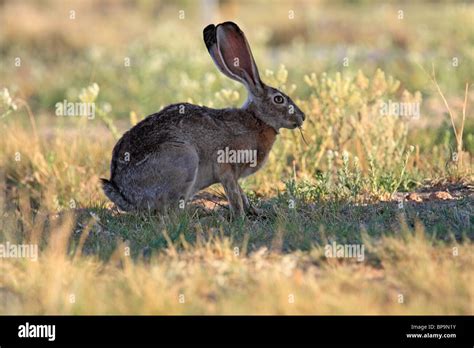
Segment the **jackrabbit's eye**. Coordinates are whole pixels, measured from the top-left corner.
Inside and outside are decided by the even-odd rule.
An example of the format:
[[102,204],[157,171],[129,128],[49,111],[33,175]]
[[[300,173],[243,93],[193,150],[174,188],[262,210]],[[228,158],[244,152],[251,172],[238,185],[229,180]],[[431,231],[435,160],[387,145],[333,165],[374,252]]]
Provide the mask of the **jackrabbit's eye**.
[[282,104],[284,103],[284,99],[283,96],[279,95],[275,95],[273,98],[274,102],[277,104]]

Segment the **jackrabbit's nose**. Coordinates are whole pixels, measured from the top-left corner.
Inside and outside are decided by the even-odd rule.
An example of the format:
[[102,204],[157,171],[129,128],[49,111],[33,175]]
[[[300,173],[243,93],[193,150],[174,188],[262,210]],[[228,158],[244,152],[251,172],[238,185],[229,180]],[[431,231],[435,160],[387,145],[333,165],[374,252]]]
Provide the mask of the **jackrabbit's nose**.
[[305,116],[302,112],[297,119],[297,123],[299,127],[300,126],[302,125],[304,120],[305,120]]
[[302,118],[298,118],[296,121],[296,122],[293,123],[293,127],[295,128],[297,127],[301,127],[303,123],[303,119]]

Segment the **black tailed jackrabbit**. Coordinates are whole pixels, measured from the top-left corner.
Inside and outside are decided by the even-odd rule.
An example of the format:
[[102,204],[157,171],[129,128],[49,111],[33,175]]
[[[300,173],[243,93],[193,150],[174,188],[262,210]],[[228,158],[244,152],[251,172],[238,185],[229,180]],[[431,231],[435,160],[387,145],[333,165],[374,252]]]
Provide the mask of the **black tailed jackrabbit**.
[[261,80],[247,40],[238,26],[231,21],[216,25],[209,25],[203,30],[205,44],[218,69],[228,77],[244,84],[248,91],[248,99],[241,108],[213,109],[184,103],[167,106],[161,111],[149,116],[124,134],[113,149],[110,180],[102,179],[103,191],[122,211],[145,210],[151,209],[161,211],[165,208],[181,205],[196,193],[215,183],[222,183],[233,214],[240,215],[253,211],[245,194],[238,183],[238,179],[254,173],[262,167],[281,128],[293,129],[302,125],[305,115],[288,96],[276,89],[265,85]]

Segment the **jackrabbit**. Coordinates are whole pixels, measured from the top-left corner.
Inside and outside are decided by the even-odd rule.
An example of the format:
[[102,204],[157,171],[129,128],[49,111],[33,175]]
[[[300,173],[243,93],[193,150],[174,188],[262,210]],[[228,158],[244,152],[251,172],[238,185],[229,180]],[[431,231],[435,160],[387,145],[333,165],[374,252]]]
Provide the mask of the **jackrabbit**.
[[[262,167],[281,128],[293,129],[302,125],[305,115],[288,96],[276,89],[265,85],[261,80],[249,46],[244,34],[234,22],[226,22],[216,25],[210,24],[203,30],[204,41],[209,52],[219,70],[228,77],[244,84],[248,92],[248,99],[241,108],[212,109],[185,103],[171,105],[141,121],[122,136],[113,149],[110,180],[101,179],[104,193],[123,211],[144,210],[162,210],[186,201],[196,193],[215,183],[222,183],[233,213],[240,216],[254,211],[237,180],[252,174]],[[238,153],[246,153],[244,160],[236,160]],[[224,151],[232,156],[223,156]],[[250,160],[253,153],[255,158]]]

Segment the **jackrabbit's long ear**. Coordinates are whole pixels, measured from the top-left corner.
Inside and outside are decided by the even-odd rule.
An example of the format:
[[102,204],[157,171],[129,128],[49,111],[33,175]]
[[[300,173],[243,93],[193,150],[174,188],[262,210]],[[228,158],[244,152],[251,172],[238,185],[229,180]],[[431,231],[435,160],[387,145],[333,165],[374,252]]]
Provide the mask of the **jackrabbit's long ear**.
[[203,31],[203,35],[204,41],[209,52],[216,65],[221,72],[230,78],[236,79],[233,75],[231,75],[226,66],[223,64],[222,59],[218,51],[218,48],[216,34],[216,27],[214,24],[207,25]]
[[249,46],[244,34],[236,24],[232,22],[225,22],[216,27],[211,24],[204,29],[204,40],[210,54],[218,68],[222,72],[227,76],[244,84],[251,93],[255,95],[262,91],[263,86],[259,76],[258,70],[254,60]]

